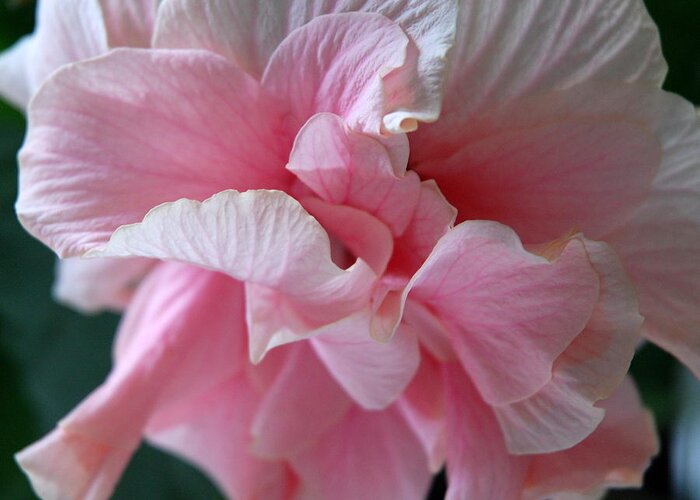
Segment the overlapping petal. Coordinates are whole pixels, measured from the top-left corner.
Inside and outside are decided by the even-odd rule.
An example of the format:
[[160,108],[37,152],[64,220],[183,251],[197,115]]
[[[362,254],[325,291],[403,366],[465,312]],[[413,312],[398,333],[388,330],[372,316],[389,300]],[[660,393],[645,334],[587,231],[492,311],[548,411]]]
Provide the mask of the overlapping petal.
[[0,54],[0,95],[6,100],[15,106],[20,109],[25,109],[32,95],[27,68],[27,59],[31,51],[31,47],[34,42],[34,36],[28,35],[19,40],[10,48]]
[[136,49],[120,49],[98,59],[70,66],[57,73],[37,94],[29,113],[30,131],[20,156],[20,194],[17,206],[19,217],[27,229],[63,256],[80,254],[106,241],[111,233],[120,225],[137,222],[155,205],[183,197],[203,199],[226,188],[283,187],[291,175],[284,170],[286,145],[277,140],[278,112],[261,93],[256,82],[214,54],[186,51],[143,51]]
[[354,500],[360,498],[371,498],[381,500],[408,499],[421,500],[427,491],[431,475],[420,444],[396,408],[392,407],[382,412],[365,412],[358,408],[353,409],[311,449],[298,455],[291,463],[295,471],[300,477],[302,488],[298,495],[303,498],[333,498],[339,500]]
[[151,43],[159,0],[98,0],[102,13],[107,34],[108,43],[110,47],[149,47]]
[[84,313],[93,313],[105,310],[120,311],[128,305],[137,287],[147,274],[155,266],[155,261],[147,259],[85,259],[74,258],[57,261],[56,276],[53,288],[53,292],[55,299]]
[[605,244],[584,239],[578,236],[584,247],[589,260],[600,280],[600,291],[597,303],[584,330],[566,349],[555,363],[551,381],[531,397],[508,405],[494,407],[494,412],[501,425],[508,450],[513,453],[546,453],[568,448],[584,439],[594,431],[603,418],[604,411],[595,404],[609,397],[624,379],[639,341],[643,319],[639,314],[639,306],[635,291],[615,253]]
[[550,380],[555,360],[586,326],[598,298],[599,283],[582,243],[574,240],[567,244],[558,257],[552,261],[527,251],[513,231],[497,223],[474,221],[462,223],[441,239],[424,265],[412,280],[409,297],[428,306],[445,324],[456,352],[484,399],[492,405],[517,401],[533,394]]
[[308,23],[318,16],[351,12],[380,14],[399,24],[410,38],[413,50],[410,72],[406,85],[401,85],[404,95],[395,95],[393,114],[388,121],[391,128],[398,128],[403,120],[436,120],[440,109],[441,93],[448,53],[454,39],[457,2],[442,0],[428,4],[418,0],[387,1],[345,0],[331,2],[290,0],[276,1],[259,1],[247,0],[200,2],[188,0],[166,0],[161,7],[155,42],[155,46],[175,48],[202,48],[223,55],[256,78],[260,78],[277,48],[292,32]]
[[[234,374],[243,367],[245,359],[242,286],[228,277],[181,264],[168,263],[160,265],[140,288],[133,304],[124,320],[115,352],[115,367],[106,381],[61,422],[56,430],[18,455],[18,460],[29,475],[38,492],[50,492],[59,497],[91,493],[89,498],[101,499],[108,497],[130,454],[138,446],[148,421],[155,412],[201,392]],[[55,464],[57,457],[62,457],[60,467]]]

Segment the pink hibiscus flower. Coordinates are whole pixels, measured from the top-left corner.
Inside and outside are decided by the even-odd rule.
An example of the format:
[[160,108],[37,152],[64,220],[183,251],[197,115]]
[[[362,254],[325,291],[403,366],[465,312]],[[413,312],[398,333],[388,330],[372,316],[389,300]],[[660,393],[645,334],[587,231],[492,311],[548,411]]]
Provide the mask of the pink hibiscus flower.
[[[690,105],[657,89],[665,71],[653,25],[638,1],[561,2],[554,6],[539,1],[387,2],[204,2],[165,0],[159,7],[150,49],[121,49],[59,70],[44,84],[29,106],[29,133],[21,155],[19,215],[26,228],[63,256],[142,257],[150,272],[133,297],[119,332],[111,377],[48,436],[18,455],[40,496],[101,499],[109,495],[129,457],[144,436],[202,466],[232,498],[422,498],[433,472],[447,462],[450,498],[540,498],[562,493],[597,496],[604,488],[637,484],[656,446],[653,427],[625,376],[645,315],[644,335],[674,353],[697,372],[697,266],[698,230],[697,119]],[[79,39],[34,51],[55,66],[105,52],[105,47],[69,55],[71,48],[85,49],[99,24],[111,46],[133,45],[128,15],[103,3]],[[7,57],[22,74],[36,56],[21,49]],[[14,78],[13,96],[31,95],[33,87]],[[100,304],[124,290],[120,272]],[[110,31],[110,12],[123,23]]]

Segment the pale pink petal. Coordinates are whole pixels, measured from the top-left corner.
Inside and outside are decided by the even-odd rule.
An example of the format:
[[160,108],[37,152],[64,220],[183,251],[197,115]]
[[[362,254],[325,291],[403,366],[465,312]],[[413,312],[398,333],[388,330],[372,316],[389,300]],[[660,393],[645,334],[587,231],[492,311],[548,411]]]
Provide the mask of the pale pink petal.
[[77,310],[89,314],[106,310],[119,311],[125,308],[130,301],[136,288],[156,262],[149,259],[88,259],[72,258],[58,261],[56,277],[53,287],[53,294],[56,300]]
[[316,335],[311,341],[315,351],[338,382],[359,405],[367,409],[375,410],[384,408],[395,401],[414,376],[420,362],[420,355],[416,334],[407,326],[400,327],[389,342],[381,343],[370,337],[370,314],[355,315],[328,328],[321,334]]
[[118,226],[139,221],[149,209],[160,203],[184,197],[203,199],[225,188],[284,187],[291,175],[283,169],[288,148],[275,134],[278,114],[260,92],[257,83],[216,55],[189,51],[148,51],[136,49],[119,49],[100,58],[67,67],[53,76],[35,97],[29,112],[30,127],[25,145],[20,154],[20,194],[17,207],[20,219],[29,230],[63,256],[78,255],[105,241]]
[[353,408],[340,423],[326,433],[318,444],[297,456],[292,462],[292,466],[301,479],[300,497],[312,499],[356,500],[361,499],[392,500],[423,500],[432,478],[420,444],[395,407],[380,412],[368,412]]
[[419,302],[409,298],[405,303],[405,305],[401,319],[414,329],[418,335],[421,345],[434,357],[441,362],[453,361],[457,359],[450,340],[450,335],[447,328],[434,313],[429,310],[426,306]]
[[420,440],[432,471],[437,473],[442,467],[446,458],[445,413],[444,389],[440,363],[424,350],[421,354],[421,361],[418,371],[413,379],[397,402],[397,406],[408,424]]
[[514,499],[519,497],[526,474],[528,462],[526,458],[509,455],[502,437],[500,429],[491,409],[482,399],[466,373],[457,363],[448,363],[443,365],[445,386],[447,463],[448,489],[445,500],[487,499]]
[[582,242],[575,240],[570,241],[559,257],[551,261],[525,250],[515,233],[506,227],[493,222],[474,221],[462,223],[442,238],[431,255],[409,285],[411,298],[429,306],[445,324],[459,358],[485,400],[491,404],[502,404],[516,401],[533,394],[550,380],[554,362],[586,325],[598,297],[598,277],[592,268]]
[[337,255],[333,257],[341,262],[335,262],[342,267],[347,267],[358,257],[369,265],[377,276],[384,274],[393,252],[394,247],[392,235],[388,227],[379,220],[364,210],[344,205],[339,205],[325,202],[314,197],[301,198],[299,203],[315,218],[319,221],[334,241],[334,245]]
[[534,456],[531,463],[524,498],[528,500],[533,500],[548,497],[556,493],[585,494],[593,494],[607,488],[625,488],[641,486],[643,474],[651,459],[658,451],[658,443],[652,417],[642,406],[631,380],[627,379],[623,385],[608,399],[599,404],[606,412],[605,417],[599,427],[586,439],[575,447],[555,453]]
[[[56,431],[28,450],[50,447],[51,453],[28,454],[32,481],[37,484],[48,484],[61,498],[73,491],[87,491],[100,485],[98,498],[106,498],[120,473],[128,454],[137,447],[149,418],[158,409],[189,397],[227,378],[241,368],[245,359],[244,349],[245,335],[242,311],[242,286],[228,277],[181,264],[168,263],[157,267],[140,288],[121,326],[114,367],[106,382],[60,422]],[[63,462],[58,470],[54,462],[57,456]]]
[[568,448],[584,439],[597,427],[605,412],[595,404],[600,400],[608,398],[624,379],[639,342],[642,322],[635,288],[626,275],[618,258],[606,244],[578,238],[583,242],[589,259],[600,280],[600,292],[596,306],[584,330],[567,348],[555,364],[552,380],[532,397],[509,405],[495,407],[494,411],[501,425],[509,451],[513,453],[546,453]]
[[395,251],[389,266],[391,272],[411,276],[415,273],[429,255],[440,238],[446,234],[453,226],[458,212],[446,199],[434,181],[429,180],[421,182],[420,197],[412,217],[405,232],[395,240]]
[[[340,421],[352,405],[352,401],[331,376],[308,344],[300,343],[283,349],[286,358],[283,367],[270,387],[265,391],[250,427],[253,438],[251,449],[258,456],[269,458],[288,458],[313,444],[322,434]],[[263,363],[270,362],[267,358]]]
[[108,51],[108,41],[101,10],[97,0],[41,0],[38,7],[34,41],[29,56],[27,68],[32,95],[48,76],[61,66],[100,55]]
[[430,133],[437,138],[444,134],[451,134],[475,114],[522,96],[571,87],[576,84],[589,81],[624,81],[648,83],[659,87],[666,75],[666,66],[661,53],[657,29],[642,3],[635,0],[593,0],[585,2],[564,1],[552,3],[545,0],[476,0],[460,2],[456,44],[451,54],[451,72],[446,82],[443,114]]
[[149,47],[153,31],[159,0],[98,0],[103,15],[108,41],[110,47]]
[[626,268],[639,290],[641,313],[645,317],[644,336],[671,352],[688,366],[696,375],[700,376],[700,311],[698,306],[700,295],[700,187],[700,124],[692,105],[675,96],[666,95],[667,104],[662,122],[666,125],[661,129],[660,139],[663,146],[663,161],[648,201],[634,214],[633,219],[605,237],[620,255]]
[[[406,165],[394,165],[389,149],[377,139],[350,130],[341,117],[328,113],[321,113],[312,117],[297,134],[287,167],[292,172],[321,198],[334,204],[348,205],[366,211],[385,223],[396,237],[401,235],[409,224],[420,198],[420,180],[414,172],[406,172]],[[408,142],[401,142],[407,152],[401,156],[407,158]]]
[[375,273],[360,259],[346,271],[338,267],[330,259],[330,241],[322,226],[302,208],[298,202],[282,192],[262,190],[240,193],[229,189],[217,194],[204,202],[182,199],[173,203],[166,203],[154,209],[139,223],[121,227],[114,233],[105,247],[91,252],[94,256],[140,256],[184,261],[226,273],[239,280],[271,287],[303,303],[318,301],[332,302],[338,310],[336,316],[340,317],[344,312],[364,303]]
[[384,130],[383,118],[391,111],[391,95],[386,94],[384,78],[406,65],[410,40],[400,27],[382,15],[366,13],[333,14],[317,18],[291,33],[277,48],[273,54],[262,78],[262,86],[272,94],[278,96],[289,107],[290,117],[294,122],[291,127],[298,128],[313,115],[319,112],[329,112],[343,117],[352,128],[378,135]]
[[91,500],[105,500],[109,498],[118,480],[126,466],[136,445],[125,441],[121,447],[114,447],[59,427],[44,438],[18,453],[16,457],[18,464],[28,476],[35,493],[44,500],[76,499]]
[[29,35],[20,39],[11,47],[0,54],[0,96],[16,107],[21,110],[25,109],[32,95],[33,89],[30,83],[27,68],[27,60],[31,51],[31,47],[34,43],[34,36]]
[[256,498],[273,500],[286,498],[288,475],[283,462],[263,460],[251,454],[250,449],[252,442],[250,429],[262,397],[246,379],[245,375],[239,374],[194,397],[181,402],[174,407],[169,407],[153,415],[146,432],[147,438],[152,443],[191,462],[206,473],[228,497],[245,499]]
[[481,117],[472,117],[452,138],[442,134],[430,142],[412,141],[412,166],[425,178],[434,178],[445,195],[459,210],[459,220],[472,219],[497,220],[515,229],[524,241],[538,243],[553,239],[573,229],[581,231],[589,237],[598,238],[627,220],[649,193],[651,183],[661,161],[660,136],[670,120],[663,110],[669,103],[669,97],[655,89],[638,85],[590,83],[513,102],[492,109]]
[[435,120],[440,110],[441,92],[448,52],[454,39],[457,2],[440,0],[427,3],[421,0],[404,0],[391,2],[372,0],[309,1],[291,0],[247,0],[198,2],[194,0],[166,0],[161,7],[155,39],[156,46],[175,48],[195,47],[210,50],[221,54],[255,77],[260,77],[277,47],[293,31],[320,15],[355,11],[379,13],[396,22],[405,30],[417,50],[416,71],[407,83],[410,88],[409,102],[397,102],[393,115],[388,118],[397,128],[403,120]]

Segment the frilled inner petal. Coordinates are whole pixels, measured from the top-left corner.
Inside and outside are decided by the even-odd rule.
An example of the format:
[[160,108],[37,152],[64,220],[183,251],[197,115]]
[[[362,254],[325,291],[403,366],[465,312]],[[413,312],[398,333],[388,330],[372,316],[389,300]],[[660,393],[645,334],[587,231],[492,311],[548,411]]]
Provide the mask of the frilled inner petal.
[[80,254],[104,242],[118,226],[139,221],[154,205],[184,197],[203,199],[223,189],[276,188],[285,187],[291,175],[283,168],[290,145],[280,134],[280,117],[277,109],[261,92],[256,82],[215,54],[189,51],[148,51],[136,49],[120,49],[100,58],[66,67],[54,75],[37,95],[29,112],[30,129],[20,157],[20,193],[17,208],[20,219],[27,229],[63,256]]
[[[410,68],[405,68],[400,77],[389,84],[389,91],[394,91],[387,126],[400,129],[402,121],[435,120],[439,113],[448,52],[455,37],[456,1],[440,0],[427,3],[421,0],[382,1],[366,0],[315,1],[291,0],[243,0],[200,2],[195,0],[166,0],[161,7],[154,42],[156,47],[177,48],[202,48],[222,55],[255,77],[260,78],[278,46],[288,37],[298,36],[293,32],[322,15],[352,12],[381,14],[399,25],[406,32],[414,48]],[[335,43],[337,32],[330,29],[323,39],[324,43]]]
[[590,317],[598,298],[599,281],[581,242],[572,240],[555,260],[550,260],[526,251],[513,231],[497,223],[472,220],[459,225],[440,240],[426,262],[409,285],[409,297],[426,305],[440,318],[448,331],[455,351],[483,397],[489,404],[501,404],[517,401],[536,392],[551,379],[554,362],[584,328]]
[[288,107],[297,130],[310,117],[319,112],[329,112],[342,116],[352,128],[377,135],[383,131],[383,119],[390,105],[386,97],[383,78],[405,65],[410,41],[400,26],[379,14],[359,13],[327,15],[317,18],[291,33],[275,50],[262,77],[262,86],[271,93],[279,97]]
[[642,322],[636,291],[626,275],[618,258],[610,248],[602,243],[590,241],[578,236],[600,281],[600,292],[597,303],[585,328],[556,361],[551,381],[531,397],[508,405],[493,407],[500,424],[510,453],[546,453],[568,448],[590,435],[603,418],[605,410],[596,403],[610,396],[623,380],[639,342]]

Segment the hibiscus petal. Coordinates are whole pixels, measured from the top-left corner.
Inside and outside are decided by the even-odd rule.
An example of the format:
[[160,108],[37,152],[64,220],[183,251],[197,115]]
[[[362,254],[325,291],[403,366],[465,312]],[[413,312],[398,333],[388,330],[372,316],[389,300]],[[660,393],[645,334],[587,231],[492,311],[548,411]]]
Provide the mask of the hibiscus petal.
[[[61,421],[57,429],[19,456],[21,462],[26,458],[33,484],[70,498],[70,492],[96,490],[96,498],[107,498],[129,455],[138,445],[145,426],[153,412],[187,398],[227,378],[241,368],[245,361],[242,286],[226,276],[179,264],[167,263],[157,267],[140,288],[122,324],[116,348],[115,366],[106,382]],[[62,463],[58,467],[54,462],[58,456]],[[237,307],[240,314],[231,314]]]
[[57,261],[57,275],[53,287],[53,294],[56,300],[81,312],[89,314],[106,310],[119,311],[125,308],[130,301],[138,285],[156,263],[149,259],[85,259],[73,258]]
[[445,363],[443,367],[445,386],[447,461],[448,489],[445,500],[482,499],[504,499],[519,498],[527,470],[527,459],[508,454],[497,422],[490,408],[486,405],[462,368],[456,363]]
[[336,500],[352,500],[368,498],[380,500],[411,499],[422,500],[427,493],[431,476],[419,442],[395,408],[390,408],[381,412],[367,412],[354,407],[341,422],[326,433],[318,444],[297,456],[292,462],[292,466],[301,478],[300,498],[332,498]]
[[27,60],[31,51],[31,46],[34,42],[34,37],[29,35],[18,40],[15,44],[0,55],[0,96],[21,110],[25,109],[31,97],[33,90],[30,83],[27,68]]
[[357,314],[345,321],[339,322],[311,340],[315,351],[338,382],[360,406],[372,410],[383,409],[396,400],[414,376],[420,362],[420,355],[416,334],[406,326],[399,328],[396,334],[388,343],[381,343],[369,337],[370,321],[369,314]]
[[274,288],[302,303],[332,303],[337,310],[338,317],[364,303],[375,274],[361,259],[347,270],[340,269],[331,261],[329,238],[322,226],[304,210],[298,202],[282,192],[261,190],[242,193],[231,190],[221,192],[203,202],[184,199],[156,207],[139,223],[122,227],[113,234],[108,244],[102,249],[91,251],[90,256],[138,256],[178,260],[227,273],[239,280]]
[[432,471],[436,473],[442,468],[446,455],[445,422],[445,408],[444,393],[441,369],[441,364],[427,352],[422,351],[420,366],[415,376],[398,401],[397,406],[408,424],[420,440]]
[[502,404],[516,401],[533,394],[550,380],[554,362],[586,325],[598,297],[598,278],[591,266],[582,243],[576,240],[570,241],[557,259],[551,261],[526,251],[513,231],[494,222],[473,221],[463,223],[442,238],[431,255],[409,285],[411,299],[420,301],[435,311],[447,328],[459,358],[485,400],[491,404]]
[[641,486],[643,474],[651,459],[658,451],[658,442],[651,414],[642,407],[633,383],[628,378],[623,385],[608,399],[599,404],[607,412],[601,424],[588,438],[578,445],[567,450],[533,457],[528,476],[528,482],[524,497],[527,500],[533,500],[548,497],[555,493],[565,493],[584,495],[593,494],[607,488],[625,488]]
[[33,43],[27,64],[27,68],[31,87],[29,93],[33,94],[47,77],[61,66],[100,55],[108,50],[107,35],[101,10],[97,0],[42,0],[39,4],[37,12],[37,23]]
[[[343,117],[353,129],[362,130],[379,136],[383,129],[383,120],[392,105],[385,91],[384,78],[394,71],[398,72],[407,62],[410,40],[400,27],[382,15],[366,13],[332,14],[317,18],[291,33],[275,50],[262,78],[262,85],[272,94],[278,96],[288,105],[291,116],[296,122],[292,127],[297,129],[310,117],[319,112],[330,112]],[[397,133],[403,130],[390,130]]]
[[696,375],[700,376],[700,316],[698,304],[700,296],[700,164],[697,157],[700,152],[700,123],[692,105],[675,96],[666,95],[667,105],[664,109],[663,122],[666,126],[661,131],[661,141],[663,145],[663,161],[648,201],[640,207],[631,220],[605,237],[620,255],[628,272],[639,289],[641,314],[645,316],[644,336],[671,352],[689,367]]
[[252,442],[250,428],[260,403],[261,397],[244,376],[239,374],[190,399],[156,413],[149,423],[147,437],[150,442],[193,463],[210,477],[229,498],[247,498],[284,499],[288,475],[282,462],[262,460],[249,452]]
[[447,197],[459,210],[459,220],[472,219],[497,220],[514,228],[525,242],[538,243],[553,239],[574,228],[593,238],[598,238],[630,218],[631,214],[646,197],[661,160],[661,134],[675,119],[662,111],[669,103],[670,97],[650,87],[620,84],[612,85],[593,83],[517,101],[492,110],[481,118],[473,117],[454,138],[437,137],[432,143],[414,142],[410,147],[418,152],[411,164],[422,176],[435,179]]
[[[312,117],[302,128],[297,135],[287,168],[319,196],[328,202],[356,207],[373,215],[389,226],[395,236],[402,234],[411,220],[420,196],[420,180],[414,172],[405,173],[406,164],[397,166],[400,173],[396,172],[389,149],[375,138],[351,131],[341,117],[328,113],[321,113]],[[408,142],[401,144],[407,150]]]
[[107,33],[109,47],[149,47],[153,31],[159,0],[99,0]]
[[134,444],[124,443],[122,448],[116,448],[73,432],[58,428],[43,439],[23,450],[16,456],[17,461],[29,478],[35,493],[42,499],[78,498],[88,500],[105,500],[109,498],[118,480],[126,466],[133,452]]
[[426,3],[420,0],[404,0],[391,2],[372,0],[313,1],[287,0],[245,0],[200,2],[192,0],[166,0],[162,5],[154,42],[156,46],[175,48],[193,47],[206,49],[223,55],[256,78],[261,76],[272,54],[282,41],[292,32],[320,15],[355,11],[379,13],[396,22],[405,30],[417,48],[416,79],[410,82],[413,102],[403,103],[405,109],[397,111],[391,120],[398,124],[407,119],[435,120],[440,110],[441,90],[447,56],[455,36],[456,2],[441,0]]
[[566,88],[585,81],[625,81],[649,83],[659,87],[664,79],[667,69],[661,53],[657,29],[642,3],[634,0],[593,0],[586,2],[551,2],[544,0],[477,0],[460,2],[457,38],[451,55],[452,65],[445,89],[444,107],[445,111],[431,132],[435,137],[451,133],[456,124],[465,124],[474,114],[521,96]]
[[258,456],[269,458],[279,458],[290,457],[313,444],[322,434],[340,421],[352,405],[352,401],[330,375],[309,345],[303,343],[285,348],[286,359],[283,367],[272,384],[265,392],[251,425],[251,431],[253,436],[252,449]]
[[636,292],[626,275],[618,258],[606,244],[582,239],[589,259],[600,280],[600,292],[597,304],[586,327],[557,360],[551,381],[532,397],[506,406],[496,406],[494,410],[502,428],[508,449],[512,453],[546,453],[568,448],[584,439],[595,429],[603,418],[604,410],[594,405],[597,401],[609,397],[624,379],[639,341],[642,322]]
[[160,203],[184,197],[203,199],[225,188],[281,187],[291,175],[284,170],[285,156],[281,151],[274,130],[277,115],[260,93],[257,83],[216,55],[187,51],[147,51],[136,49],[119,49],[97,59],[67,67],[52,77],[35,97],[30,110],[28,136],[20,156],[20,194],[17,207],[20,219],[28,230],[65,257],[80,254],[105,241],[118,226],[139,221],[147,211]]

